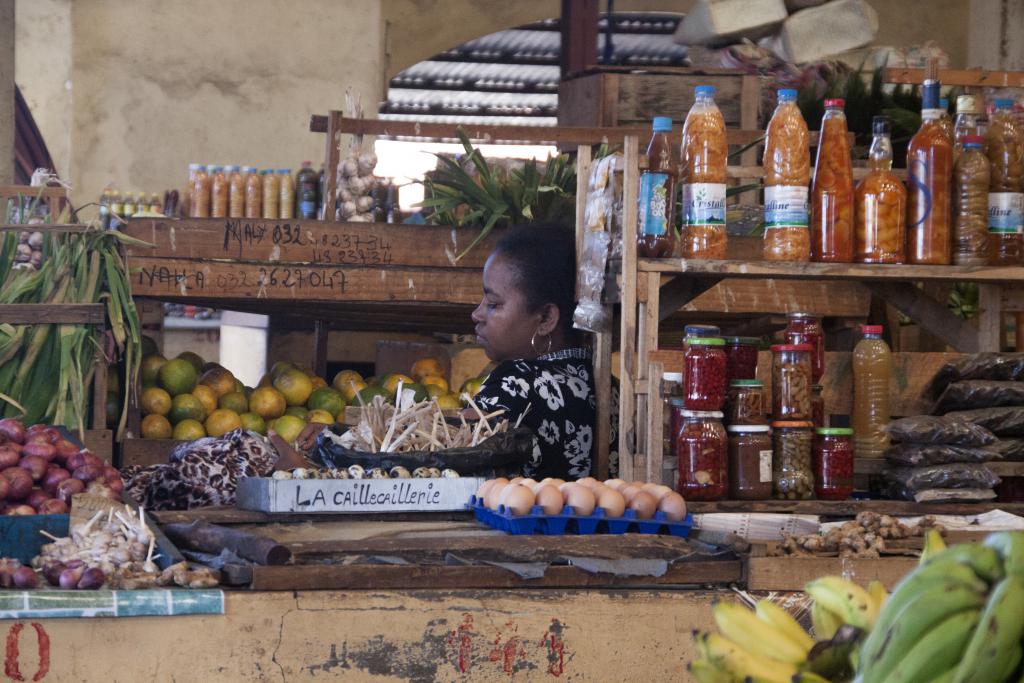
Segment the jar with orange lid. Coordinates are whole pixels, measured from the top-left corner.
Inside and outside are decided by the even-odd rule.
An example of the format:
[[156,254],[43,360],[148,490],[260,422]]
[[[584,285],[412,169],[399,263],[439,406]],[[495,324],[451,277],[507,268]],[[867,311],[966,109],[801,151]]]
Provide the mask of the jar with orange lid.
[[813,498],[815,482],[812,459],[813,437],[813,423],[806,421],[777,421],[772,423],[773,441],[773,489],[775,498],[793,500]]
[[767,127],[763,163],[765,175],[764,201],[765,205],[765,228],[763,254],[764,260],[793,261],[810,261],[809,206],[808,188],[810,176],[809,131],[796,102],[796,89],[780,89],[778,93],[778,104]]
[[855,260],[861,263],[884,264],[904,264],[906,251],[906,221],[907,191],[903,183],[892,171],[892,151],[889,120],[885,117],[874,117],[872,125],[873,139],[869,152],[868,173],[855,188]]
[[846,118],[843,111],[844,99],[826,99],[825,104],[826,110],[822,121],[811,193],[811,257],[813,261],[849,263],[853,261],[854,249],[854,191],[851,155]]
[[684,124],[680,156],[680,168],[682,188],[682,231],[681,238],[683,258],[704,259],[726,259],[726,173],[728,150],[724,117],[714,101],[715,86],[696,86],[695,91],[695,102],[688,113]]

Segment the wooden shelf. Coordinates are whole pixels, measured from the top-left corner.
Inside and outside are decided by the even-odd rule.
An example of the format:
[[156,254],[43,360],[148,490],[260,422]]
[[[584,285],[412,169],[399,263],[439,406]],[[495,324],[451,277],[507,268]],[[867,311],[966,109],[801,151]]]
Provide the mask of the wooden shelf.
[[674,259],[638,259],[637,270],[641,272],[715,277],[748,278],[801,279],[902,283],[920,281],[947,282],[1008,283],[1024,283],[1024,267],[1014,266],[944,266],[844,264],[797,262]]
[[1017,515],[1024,515],[1024,503],[1001,503],[997,502],[975,503],[918,503],[906,501],[872,500],[822,501],[818,500],[790,501],[779,500],[747,501],[726,500],[711,502],[688,501],[687,505],[689,512],[696,514],[719,513],[787,513],[833,517],[852,517],[862,510],[897,516],[942,515],[975,515],[997,509]]
[[50,323],[59,324],[101,324],[105,323],[106,309],[105,304],[0,304],[0,321],[14,325],[26,325]]

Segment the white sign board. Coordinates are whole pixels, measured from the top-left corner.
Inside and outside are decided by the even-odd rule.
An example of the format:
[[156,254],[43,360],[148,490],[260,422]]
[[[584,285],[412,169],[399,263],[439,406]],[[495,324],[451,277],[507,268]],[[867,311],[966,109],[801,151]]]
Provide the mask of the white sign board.
[[475,477],[459,478],[383,479],[301,479],[279,480],[267,478],[245,478],[239,480],[236,495],[237,508],[267,512],[324,513],[343,513],[347,512],[372,513],[463,510],[484,479]]

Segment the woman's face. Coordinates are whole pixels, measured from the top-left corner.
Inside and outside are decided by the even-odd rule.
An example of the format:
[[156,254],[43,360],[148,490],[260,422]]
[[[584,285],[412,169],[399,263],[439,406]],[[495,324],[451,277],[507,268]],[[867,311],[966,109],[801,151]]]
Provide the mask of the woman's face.
[[517,285],[517,270],[499,253],[490,255],[484,267],[483,274],[484,295],[481,302],[472,314],[477,340],[491,360],[498,362],[511,359],[530,358],[536,355],[531,346],[531,340],[535,333],[543,334],[544,312],[530,313],[527,309],[526,300]]

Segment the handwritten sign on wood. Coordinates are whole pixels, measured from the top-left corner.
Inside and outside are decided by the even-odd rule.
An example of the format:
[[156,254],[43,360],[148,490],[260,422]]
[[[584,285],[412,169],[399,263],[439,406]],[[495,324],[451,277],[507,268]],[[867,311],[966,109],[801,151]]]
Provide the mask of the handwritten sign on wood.
[[213,299],[379,302],[440,302],[469,305],[479,303],[482,291],[482,276],[479,270],[459,269],[448,270],[396,267],[392,268],[310,265],[178,260],[136,257],[131,260],[133,295],[156,297],[191,297]]
[[333,265],[387,266],[401,265],[438,267],[481,268],[493,248],[498,233],[492,234],[462,259],[455,260],[472,242],[478,233],[475,229],[374,223],[329,223],[317,221],[221,218],[217,219],[131,219],[125,230],[128,234],[153,244],[154,248],[129,246],[129,255],[161,258],[224,259],[247,261]]
[[474,477],[452,479],[442,478],[370,480],[306,479],[277,480],[266,478],[247,478],[239,480],[235,503],[239,508],[273,513],[286,512],[310,513],[325,512],[374,512],[447,511],[464,509],[484,479]]

